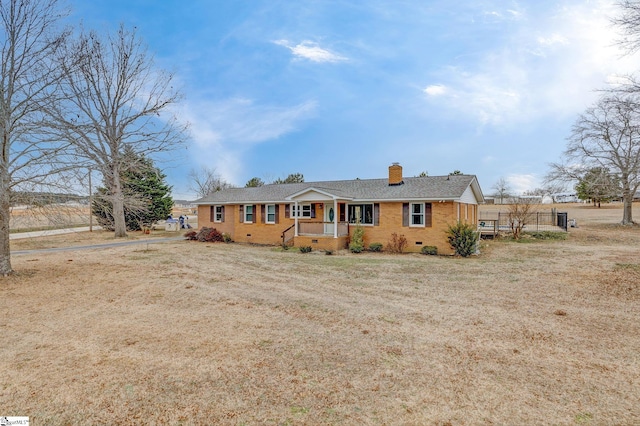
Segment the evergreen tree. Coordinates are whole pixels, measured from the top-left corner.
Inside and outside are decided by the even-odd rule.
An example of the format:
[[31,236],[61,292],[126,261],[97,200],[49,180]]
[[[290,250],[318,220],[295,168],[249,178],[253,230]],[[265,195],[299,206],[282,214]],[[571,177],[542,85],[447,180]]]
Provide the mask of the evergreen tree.
[[246,188],[253,187],[260,187],[264,185],[264,181],[258,177],[253,177],[247,182],[245,186]]
[[[120,174],[123,184],[123,192],[125,196],[125,221],[127,230],[133,231],[142,229],[143,226],[149,226],[154,222],[168,217],[173,206],[173,200],[170,194],[172,188],[164,182],[166,175],[156,168],[152,160],[142,155],[137,155],[131,150],[127,150],[123,155],[129,157],[130,161],[126,163],[131,165]],[[113,230],[114,224],[112,203],[106,188],[98,188],[96,196],[92,206],[92,211],[100,225],[109,230]]]
[[304,178],[303,174],[299,173],[293,173],[288,175],[285,179],[278,178],[272,183],[277,184],[281,184],[298,183],[302,183],[304,182]]

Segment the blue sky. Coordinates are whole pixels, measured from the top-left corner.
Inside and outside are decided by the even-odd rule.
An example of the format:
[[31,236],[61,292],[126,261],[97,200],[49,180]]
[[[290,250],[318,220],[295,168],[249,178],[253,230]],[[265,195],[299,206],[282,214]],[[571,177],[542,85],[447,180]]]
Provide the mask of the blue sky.
[[517,192],[540,187],[549,163],[559,160],[574,120],[599,96],[595,90],[638,68],[638,56],[624,56],[614,43],[618,35],[608,22],[616,10],[613,1],[567,0],[563,1],[441,0],[332,0],[126,0],[70,0],[71,20],[100,31],[115,30],[120,22],[135,27],[155,57],[157,66],[175,72],[185,98],[177,107],[178,116],[192,125],[188,145],[160,164],[174,188],[174,198],[194,198],[187,188],[190,168],[212,167],[228,181],[241,187],[254,175],[268,181],[300,171],[308,181],[385,177],[392,161],[401,163],[405,176],[446,174],[454,170],[477,175],[486,196],[499,178],[504,177]]

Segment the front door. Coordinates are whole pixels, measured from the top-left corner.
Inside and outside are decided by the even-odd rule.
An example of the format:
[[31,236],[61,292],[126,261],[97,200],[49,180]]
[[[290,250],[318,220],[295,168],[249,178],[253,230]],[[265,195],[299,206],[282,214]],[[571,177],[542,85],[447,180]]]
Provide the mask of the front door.
[[325,203],[324,210],[325,214],[324,221],[324,234],[334,235],[334,224],[335,216],[336,212],[335,212],[333,203]]

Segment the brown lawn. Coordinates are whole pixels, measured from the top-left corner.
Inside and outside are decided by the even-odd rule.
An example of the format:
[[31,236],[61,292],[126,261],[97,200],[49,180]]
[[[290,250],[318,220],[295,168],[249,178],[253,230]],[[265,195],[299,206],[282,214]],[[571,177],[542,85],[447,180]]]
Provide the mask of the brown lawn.
[[[29,416],[33,424],[274,424],[410,424],[457,425],[490,424],[640,424],[640,229],[614,226],[621,217],[620,207],[601,209],[571,205],[569,218],[578,218],[579,229],[572,229],[566,241],[484,241],[481,256],[465,259],[416,255],[299,253],[271,248],[181,241],[105,249],[17,255],[11,260],[18,273],[0,281],[0,415]],[[111,241],[109,234],[97,233],[12,242],[13,250]]]

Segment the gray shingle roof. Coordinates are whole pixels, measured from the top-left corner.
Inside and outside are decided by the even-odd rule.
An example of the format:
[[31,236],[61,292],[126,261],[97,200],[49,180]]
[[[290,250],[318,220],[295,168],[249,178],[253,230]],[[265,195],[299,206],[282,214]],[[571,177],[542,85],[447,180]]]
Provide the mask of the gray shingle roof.
[[478,202],[483,202],[482,192],[474,175],[451,175],[449,176],[417,177],[403,177],[403,184],[390,186],[387,179],[373,179],[313,182],[286,184],[271,184],[260,187],[246,188],[230,188],[214,193],[195,201],[195,204],[216,204],[286,202],[287,197],[310,188],[315,188],[332,194],[340,198],[352,199],[356,201],[376,201],[425,200],[458,200],[471,185]]

